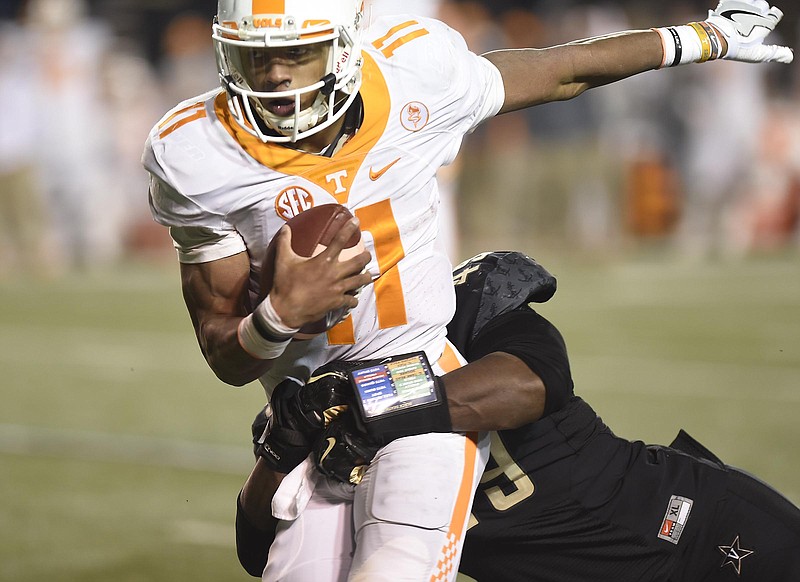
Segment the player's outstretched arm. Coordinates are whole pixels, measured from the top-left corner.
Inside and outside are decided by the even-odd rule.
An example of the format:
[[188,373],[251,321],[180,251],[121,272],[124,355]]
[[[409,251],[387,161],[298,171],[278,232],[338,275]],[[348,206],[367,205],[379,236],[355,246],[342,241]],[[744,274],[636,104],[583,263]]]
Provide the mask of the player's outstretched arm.
[[753,63],[762,62],[791,63],[794,54],[789,47],[764,44],[765,37],[777,26],[783,15],[779,8],[772,7],[764,0],[722,0],[705,21],[644,31],[626,31],[543,49],[504,50],[487,53],[485,57],[496,65],[502,74],[506,93],[505,103],[500,113],[508,112],[543,103],[573,98],[588,89],[615,82],[645,71],[662,67],[724,59]]
[[626,31],[618,34],[584,40],[542,49],[521,49],[493,51],[482,55],[497,67],[502,75],[505,91],[505,102],[499,113],[509,112],[549,102],[571,99],[591,88],[614,82],[645,71],[657,68],[662,60],[662,49],[658,34],[652,31]]

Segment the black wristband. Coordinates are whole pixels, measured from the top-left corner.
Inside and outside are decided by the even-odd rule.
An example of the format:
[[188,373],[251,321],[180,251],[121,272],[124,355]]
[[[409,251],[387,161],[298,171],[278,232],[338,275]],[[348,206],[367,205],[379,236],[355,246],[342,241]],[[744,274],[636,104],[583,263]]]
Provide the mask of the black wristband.
[[357,412],[356,417],[359,427],[376,442],[382,445],[401,437],[436,432],[452,432],[452,425],[443,381],[434,375],[423,351],[385,358],[350,370],[349,375],[354,391]]
[[307,457],[311,449],[311,444],[306,435],[299,431],[281,427],[273,427],[256,449],[256,455],[262,458],[270,469],[282,473],[289,473]]
[[441,377],[435,377],[434,381],[442,399],[435,404],[420,408],[411,408],[398,414],[375,423],[365,423],[365,429],[372,439],[383,445],[399,438],[429,433],[443,433],[452,432],[452,423],[445,391],[444,382]]

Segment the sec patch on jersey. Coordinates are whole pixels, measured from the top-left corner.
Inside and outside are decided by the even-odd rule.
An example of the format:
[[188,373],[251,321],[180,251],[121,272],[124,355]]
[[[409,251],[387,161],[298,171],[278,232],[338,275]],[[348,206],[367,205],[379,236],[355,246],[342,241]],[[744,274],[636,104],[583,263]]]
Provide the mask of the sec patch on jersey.
[[[347,208],[339,204],[332,203],[313,207],[300,213],[287,221],[286,225],[291,229],[291,248],[298,256],[310,258],[322,252],[328,247],[341,226],[354,216]],[[322,319],[305,325],[295,335],[295,339],[308,339],[326,331],[344,319],[349,312],[345,307],[330,312]],[[266,296],[272,288],[274,274],[274,264],[276,248],[276,237],[269,242],[262,265],[260,301]],[[346,243],[340,255],[340,261],[345,261],[365,251],[360,231],[357,231]],[[345,220],[337,220],[344,215]]]

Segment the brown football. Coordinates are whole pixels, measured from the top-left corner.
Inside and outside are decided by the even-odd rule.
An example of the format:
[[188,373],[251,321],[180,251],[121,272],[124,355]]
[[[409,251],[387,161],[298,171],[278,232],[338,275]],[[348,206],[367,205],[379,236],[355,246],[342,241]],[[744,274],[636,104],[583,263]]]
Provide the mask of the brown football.
[[[294,252],[303,257],[312,257],[323,251],[330,243],[338,230],[334,225],[335,219],[343,213],[347,219],[353,218],[351,212],[344,206],[332,203],[313,207],[286,221],[291,230],[291,245]],[[317,321],[304,325],[294,337],[298,339],[308,339],[329,329],[346,316],[346,310],[342,308],[328,313],[325,317]],[[263,300],[272,288],[276,245],[274,237],[267,247],[261,271],[261,289],[259,299]],[[358,230],[347,242],[340,256],[340,260],[346,260],[364,251],[364,247],[360,232]]]

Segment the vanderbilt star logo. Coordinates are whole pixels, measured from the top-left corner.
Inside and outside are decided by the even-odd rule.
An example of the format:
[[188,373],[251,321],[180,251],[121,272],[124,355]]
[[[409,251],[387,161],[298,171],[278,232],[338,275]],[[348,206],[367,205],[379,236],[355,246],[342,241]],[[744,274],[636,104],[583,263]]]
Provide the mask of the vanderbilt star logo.
[[398,158],[386,166],[376,172],[371,167],[369,173],[370,180],[376,181],[380,178],[393,166],[398,162],[399,162],[401,158]]
[[739,536],[738,534],[730,546],[718,546],[718,550],[725,556],[725,558],[720,568],[723,568],[728,565],[732,566],[736,572],[737,576],[741,576],[741,563],[743,559],[754,553],[754,550],[745,549],[740,546],[739,540]]

